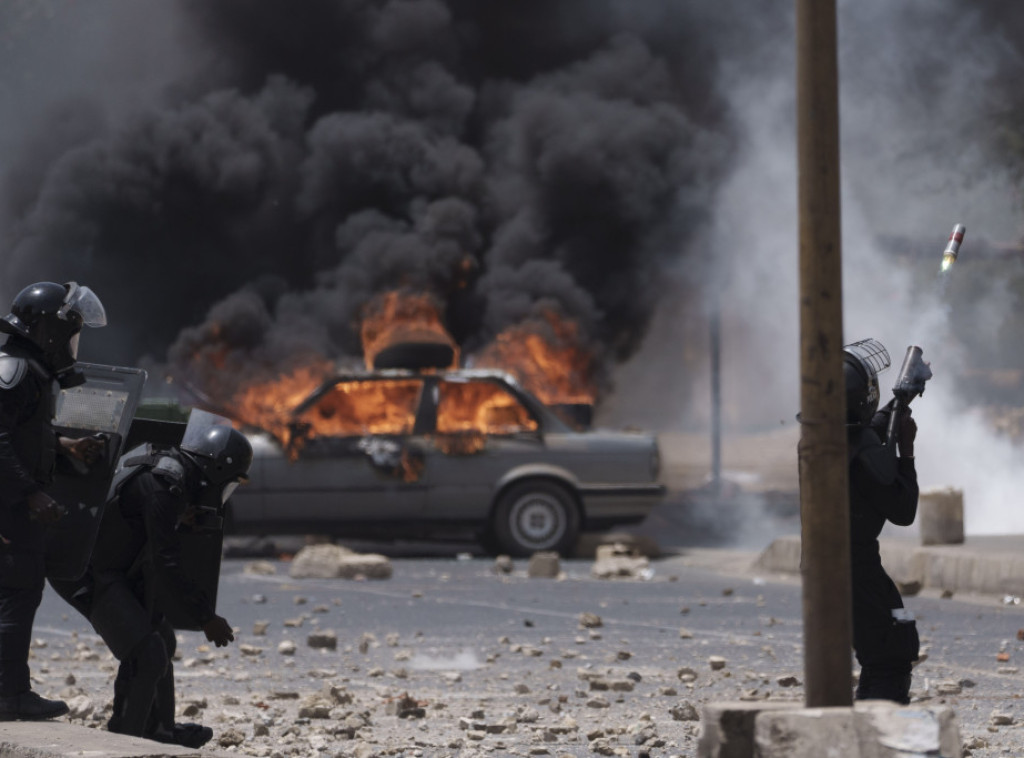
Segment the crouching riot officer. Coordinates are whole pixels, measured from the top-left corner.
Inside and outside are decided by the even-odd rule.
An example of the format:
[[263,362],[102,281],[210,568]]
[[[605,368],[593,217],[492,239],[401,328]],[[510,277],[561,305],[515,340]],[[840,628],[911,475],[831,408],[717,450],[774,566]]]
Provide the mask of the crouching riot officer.
[[[175,700],[172,658],[176,648],[175,628],[201,630],[218,648],[235,640],[230,624],[215,612],[224,506],[236,486],[245,480],[253,455],[249,441],[222,418],[193,409],[182,443],[175,446],[142,445],[125,454],[118,464],[88,569],[80,581],[52,583],[58,593],[85,615],[120,663],[114,687],[113,711],[108,730],[194,748],[204,744],[213,736],[210,727],[174,723]],[[208,546],[205,557],[197,552],[193,536]]]
[[44,491],[52,484],[57,465],[70,465],[70,458],[92,465],[105,450],[103,440],[86,437],[76,440],[58,435],[53,425],[58,390],[83,383],[84,377],[75,367],[79,334],[83,326],[100,327],[107,322],[101,301],[89,288],[73,283],[39,282],[23,289],[14,299],[10,313],[0,319],[0,331],[8,336],[0,351],[0,720],[53,718],[69,712],[63,701],[46,699],[31,690],[28,658],[34,617],[42,597],[45,573],[44,528],[61,518],[66,510]]
[[878,412],[879,392],[878,373],[890,365],[889,355],[881,343],[868,339],[844,347],[844,377],[846,393],[850,507],[853,645],[861,669],[856,695],[857,699],[883,699],[908,704],[912,666],[919,656],[919,637],[912,614],[905,608],[897,587],[885,571],[880,558],[878,538],[887,520],[899,526],[909,526],[915,519],[919,491],[914,460],[914,444],[917,428],[908,408],[902,409],[893,440],[885,443],[892,403]]

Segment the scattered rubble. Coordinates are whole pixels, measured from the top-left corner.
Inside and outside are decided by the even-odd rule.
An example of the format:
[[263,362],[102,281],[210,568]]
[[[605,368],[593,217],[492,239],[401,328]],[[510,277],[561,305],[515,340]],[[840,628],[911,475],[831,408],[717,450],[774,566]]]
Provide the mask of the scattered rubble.
[[295,554],[289,569],[289,576],[293,578],[388,579],[392,576],[393,569],[390,559],[383,555],[368,553],[357,553],[340,545],[328,544],[314,544],[303,547]]

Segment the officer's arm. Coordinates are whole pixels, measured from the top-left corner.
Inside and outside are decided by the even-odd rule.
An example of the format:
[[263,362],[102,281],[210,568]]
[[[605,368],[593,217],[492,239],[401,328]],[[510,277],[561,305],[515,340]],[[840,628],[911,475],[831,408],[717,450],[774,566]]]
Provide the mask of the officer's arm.
[[201,626],[205,624],[216,615],[212,603],[206,594],[186,573],[183,566],[180,540],[176,530],[179,516],[186,504],[182,495],[162,486],[155,486],[149,495],[147,505],[143,510],[148,545],[155,570],[159,572],[162,583],[182,601]]
[[895,458],[879,442],[864,447],[851,463],[851,479],[856,482],[859,491],[886,519],[899,526],[909,526],[915,519],[919,493],[916,471],[913,458]]

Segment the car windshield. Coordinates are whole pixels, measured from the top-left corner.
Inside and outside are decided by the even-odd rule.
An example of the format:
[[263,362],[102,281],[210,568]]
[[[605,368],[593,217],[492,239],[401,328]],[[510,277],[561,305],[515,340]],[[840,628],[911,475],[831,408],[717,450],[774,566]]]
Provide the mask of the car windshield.
[[420,380],[378,380],[374,381],[345,381],[337,383],[314,404],[301,413],[297,420],[308,429],[305,434],[306,438],[410,434],[413,430],[422,384]]
[[461,382],[444,381],[440,383],[436,426],[439,433],[446,434],[465,432],[475,432],[483,434],[511,434],[528,431],[535,431],[538,427],[537,422],[515,396],[496,383],[487,381]]

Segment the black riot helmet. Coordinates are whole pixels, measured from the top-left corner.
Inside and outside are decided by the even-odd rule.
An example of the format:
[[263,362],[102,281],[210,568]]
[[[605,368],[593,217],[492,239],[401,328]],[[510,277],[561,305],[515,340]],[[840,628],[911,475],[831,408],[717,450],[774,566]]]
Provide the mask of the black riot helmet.
[[239,431],[228,425],[217,424],[198,429],[193,432],[186,431],[186,435],[179,447],[183,454],[196,464],[211,487],[220,491],[220,502],[225,502],[238,484],[247,479],[247,473],[253,458],[253,449],[247,438]]
[[25,288],[15,297],[9,314],[0,319],[0,332],[23,337],[38,347],[44,355],[44,361],[54,373],[60,373],[70,368],[77,361],[78,336],[83,326],[98,327],[106,325],[106,315],[102,303],[92,290],[73,282],[62,284],[51,282],[39,282]]
[[880,397],[878,374],[890,365],[890,357],[884,346],[875,339],[867,339],[844,346],[844,378],[846,394],[846,421],[848,425],[868,426],[877,410]]

